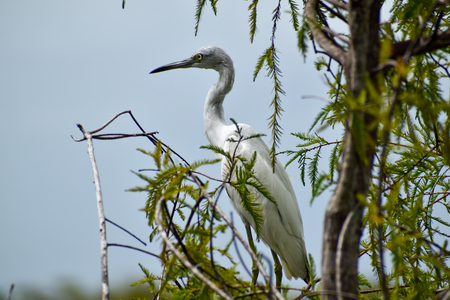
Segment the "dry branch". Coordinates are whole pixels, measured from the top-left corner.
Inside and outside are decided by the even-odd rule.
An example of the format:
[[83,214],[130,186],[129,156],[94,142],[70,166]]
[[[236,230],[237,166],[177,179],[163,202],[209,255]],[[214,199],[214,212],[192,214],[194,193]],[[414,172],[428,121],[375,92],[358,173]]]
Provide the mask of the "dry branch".
[[14,284],[11,284],[7,297],[6,296],[5,300],[11,300],[12,294],[14,288]]
[[107,254],[107,250],[106,227],[106,221],[104,213],[102,195],[100,183],[100,179],[98,170],[95,158],[93,145],[91,133],[84,130],[82,126],[78,125],[79,129],[83,132],[84,138],[86,139],[88,147],[88,152],[93,170],[98,212],[99,219],[100,235],[101,257],[101,268],[102,290],[102,300],[109,300],[109,286],[108,277]]
[[[78,139],[73,136],[71,136],[74,141],[79,142],[87,140],[88,152],[93,172],[97,204],[99,220],[100,233],[101,267],[102,289],[102,300],[108,300],[110,292],[109,290],[107,256],[107,250],[108,246],[118,246],[130,248],[156,256],[150,252],[130,246],[115,244],[108,244],[106,237],[106,220],[104,212],[99,173],[94,154],[93,139],[117,139],[138,136],[146,136],[154,145],[157,140],[153,135],[157,132],[147,133],[145,132],[136,120],[130,111],[129,110],[118,113],[114,116],[102,126],[92,131],[88,131],[84,130],[83,125],[77,124],[78,127],[83,134],[83,138]],[[141,134],[106,134],[92,135],[104,129],[120,116],[124,114],[129,114],[134,121],[136,125],[140,128],[143,133]],[[119,226],[122,229],[129,233],[123,228]],[[118,225],[112,222],[113,224]]]

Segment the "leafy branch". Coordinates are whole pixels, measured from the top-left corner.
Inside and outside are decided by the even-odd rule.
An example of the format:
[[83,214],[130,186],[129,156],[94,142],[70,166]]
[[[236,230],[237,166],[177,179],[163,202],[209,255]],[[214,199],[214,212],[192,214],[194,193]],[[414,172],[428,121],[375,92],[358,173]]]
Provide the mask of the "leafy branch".
[[263,224],[263,213],[260,207],[261,203],[257,201],[258,193],[276,205],[275,199],[270,194],[267,189],[256,176],[254,169],[257,159],[257,152],[255,151],[250,158],[244,157],[238,154],[240,147],[243,142],[263,136],[262,134],[255,134],[248,136],[243,136],[242,129],[232,118],[232,121],[236,127],[237,140],[231,138],[226,142],[230,143],[230,151],[226,151],[218,147],[212,145],[206,146],[200,148],[212,150],[217,155],[222,156],[222,163],[225,168],[222,175],[224,179],[222,185],[217,188],[218,191],[224,183],[234,189],[238,194],[243,208],[253,217],[255,231],[257,235],[257,239],[259,239]]

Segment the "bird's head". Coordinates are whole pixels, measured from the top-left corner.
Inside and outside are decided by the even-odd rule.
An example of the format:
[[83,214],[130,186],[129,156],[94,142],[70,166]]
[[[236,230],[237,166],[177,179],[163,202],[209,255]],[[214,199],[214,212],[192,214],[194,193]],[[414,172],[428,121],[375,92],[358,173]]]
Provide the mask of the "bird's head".
[[220,72],[224,69],[228,68],[233,68],[233,63],[231,59],[226,52],[222,49],[218,47],[214,46],[207,46],[199,49],[192,54],[190,58],[180,61],[169,64],[159,67],[149,73],[156,73],[174,69],[183,68],[194,68],[213,69]]

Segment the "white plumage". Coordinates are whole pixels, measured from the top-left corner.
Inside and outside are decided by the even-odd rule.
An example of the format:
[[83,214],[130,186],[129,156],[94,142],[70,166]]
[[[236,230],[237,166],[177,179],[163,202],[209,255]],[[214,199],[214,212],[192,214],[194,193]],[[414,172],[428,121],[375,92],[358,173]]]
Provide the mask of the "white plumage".
[[[261,138],[257,137],[241,141],[235,153],[245,158],[250,159],[256,150],[257,158],[254,168],[255,175],[266,188],[277,203],[276,205],[257,192],[255,194],[263,212],[263,224],[260,237],[267,246],[280,257],[286,278],[300,278],[309,283],[309,272],[307,260],[307,254],[304,239],[302,219],[296,197],[289,177],[281,163],[277,160],[274,173],[271,166],[268,146]],[[193,67],[197,68],[214,69],[219,73],[219,81],[211,87],[206,98],[204,113],[205,132],[210,144],[233,153],[237,144],[228,140],[240,140],[235,125],[227,125],[224,118],[223,103],[225,96],[231,91],[234,81],[234,69],[232,60],[223,49],[213,46],[208,46],[199,49],[188,59],[163,66],[152,71],[154,73],[177,68],[186,68]],[[226,189],[232,203],[245,225],[255,227],[254,221],[250,214],[241,206],[241,200],[239,195],[233,187],[227,185]],[[258,133],[251,126],[244,124],[237,124],[241,129],[241,135],[247,137]],[[227,175],[226,159],[222,157],[222,172],[224,179]]]

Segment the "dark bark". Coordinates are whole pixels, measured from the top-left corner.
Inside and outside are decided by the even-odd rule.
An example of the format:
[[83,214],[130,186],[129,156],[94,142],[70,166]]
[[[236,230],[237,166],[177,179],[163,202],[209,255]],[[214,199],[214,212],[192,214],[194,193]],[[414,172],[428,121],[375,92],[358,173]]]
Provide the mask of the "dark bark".
[[[322,290],[324,294],[323,299],[351,299],[342,295],[352,295],[357,296],[357,265],[359,254],[359,244],[362,227],[362,217],[363,209],[359,204],[358,197],[366,197],[371,180],[373,160],[375,149],[376,127],[368,130],[364,149],[356,149],[362,144],[355,140],[353,128],[356,118],[360,119],[357,123],[370,129],[373,117],[356,111],[350,113],[346,123],[347,127],[345,137],[344,148],[338,182],[335,192],[331,199],[326,211],[324,229],[324,236],[322,254]],[[350,50],[347,52],[335,44],[318,26],[315,17],[316,1],[308,1],[306,8],[306,12],[313,37],[330,57],[342,64],[350,92],[355,98],[364,90],[367,78],[375,82],[376,74],[369,75],[371,70],[377,66],[379,53],[379,39],[378,34],[380,1],[349,1]],[[365,101],[370,102],[370,98]]]
[[[336,189],[328,205],[325,216],[322,258],[322,285],[323,299],[352,299],[350,295],[357,296],[357,264],[359,256],[359,245],[362,228],[363,207],[358,200],[366,198],[372,178],[373,164],[377,142],[377,127],[374,123],[375,117],[363,111],[348,111],[342,158]],[[346,79],[349,93],[356,98],[366,89],[367,81],[373,88],[378,88],[379,71],[383,67],[378,65],[380,46],[379,28],[380,24],[379,15],[382,4],[382,0],[350,0],[346,3],[333,0],[326,0],[341,8],[348,11],[348,22],[350,30],[349,45],[349,51],[345,50],[336,43],[333,35],[329,29],[321,27],[316,17],[317,4],[319,0],[310,0],[306,2],[305,13],[314,40],[322,48],[324,53],[342,65]],[[450,29],[440,32],[437,23],[435,33],[431,35],[393,44],[391,56],[393,59],[430,52],[450,45]],[[355,130],[356,126],[363,126],[362,130],[364,134],[364,144],[359,140]],[[366,93],[365,106],[376,105],[375,101]],[[436,2],[434,9],[439,6]]]
[[403,57],[411,45],[415,44],[413,49],[411,55],[416,55],[430,52],[445,47],[450,46],[450,28],[441,33],[431,36],[427,36],[420,38],[418,42],[414,40],[410,40],[401,42],[393,43],[391,58]]

